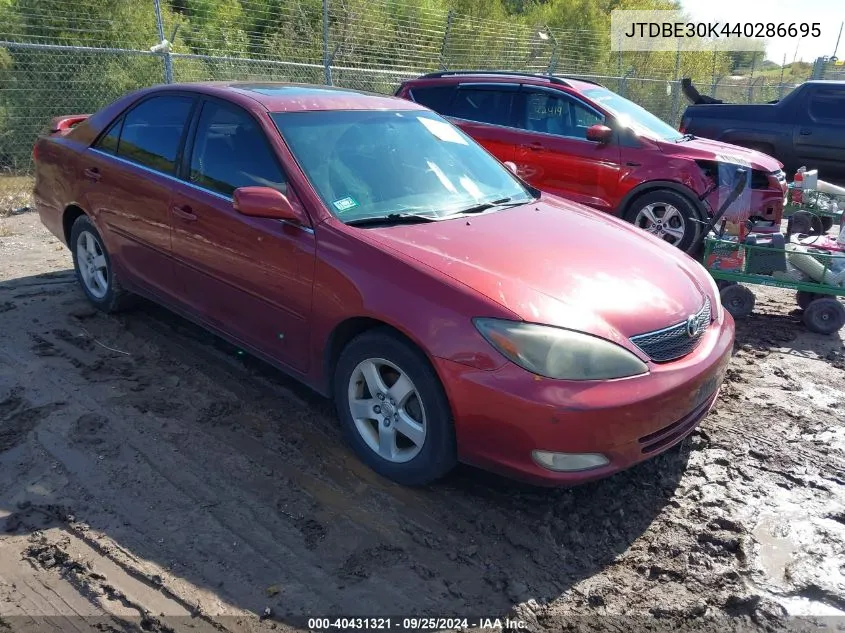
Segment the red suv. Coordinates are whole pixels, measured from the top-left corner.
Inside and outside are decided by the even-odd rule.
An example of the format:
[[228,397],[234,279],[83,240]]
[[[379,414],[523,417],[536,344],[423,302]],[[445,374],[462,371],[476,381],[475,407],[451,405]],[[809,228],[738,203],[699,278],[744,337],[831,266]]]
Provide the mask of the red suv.
[[757,151],[680,133],[647,110],[596,83],[587,80],[503,72],[450,71],[430,74],[402,84],[396,95],[424,105],[446,116],[503,162],[515,162],[519,176],[540,189],[615,214],[686,251],[693,245],[703,221],[718,207],[722,193],[720,176],[737,165],[751,168],[749,188],[734,208],[758,221],[757,229],[768,226],[778,231],[787,187],[781,162]]

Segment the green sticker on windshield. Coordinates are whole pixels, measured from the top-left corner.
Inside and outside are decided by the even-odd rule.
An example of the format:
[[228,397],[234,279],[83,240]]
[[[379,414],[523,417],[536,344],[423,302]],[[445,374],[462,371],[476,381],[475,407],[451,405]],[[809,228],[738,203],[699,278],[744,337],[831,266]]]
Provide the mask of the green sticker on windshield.
[[335,208],[340,212],[344,212],[358,206],[358,203],[351,197],[346,197],[341,199],[337,200],[332,203]]

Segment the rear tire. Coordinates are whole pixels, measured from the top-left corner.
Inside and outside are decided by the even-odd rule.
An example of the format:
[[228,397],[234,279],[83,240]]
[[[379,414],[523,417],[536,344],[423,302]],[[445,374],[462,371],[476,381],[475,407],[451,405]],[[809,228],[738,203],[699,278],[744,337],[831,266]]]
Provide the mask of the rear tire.
[[747,288],[739,284],[733,284],[721,289],[720,296],[723,307],[736,319],[744,318],[750,315],[754,308],[756,301],[755,295]]
[[634,199],[629,205],[624,214],[625,220],[686,252],[690,250],[703,227],[701,225],[702,218],[693,203],[685,196],[670,189],[659,189],[644,194]]
[[71,229],[70,245],[76,276],[88,300],[98,309],[108,313],[120,311],[130,306],[133,296],[123,289],[116,274],[108,252],[100,235],[88,216],[82,214],[74,222]]
[[796,303],[802,310],[806,310],[810,303],[815,300],[819,298],[823,298],[827,296],[827,295],[817,293],[813,293],[808,291],[799,290],[796,294]]
[[447,474],[457,463],[456,441],[450,405],[437,375],[424,354],[387,328],[379,328],[364,333],[352,340],[342,352],[334,372],[333,390],[337,412],[346,440],[364,463],[381,475],[403,485],[425,485]]
[[822,298],[818,298],[809,303],[804,312],[802,319],[806,327],[813,332],[826,335],[830,335],[839,331],[845,324],[845,306],[835,298],[830,296],[826,296]]

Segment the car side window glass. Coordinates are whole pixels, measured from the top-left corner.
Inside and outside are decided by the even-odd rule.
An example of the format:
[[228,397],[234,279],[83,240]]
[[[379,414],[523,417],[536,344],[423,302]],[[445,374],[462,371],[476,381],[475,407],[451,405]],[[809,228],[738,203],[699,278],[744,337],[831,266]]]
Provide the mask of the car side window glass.
[[117,121],[113,123],[106,133],[99,139],[95,146],[96,149],[112,154],[117,154],[120,137],[123,124],[123,117],[120,117]]
[[510,119],[511,103],[514,92],[510,91],[464,88],[460,88],[450,106],[445,113],[448,116],[478,122],[506,126],[510,125]]
[[586,140],[586,132],[589,127],[595,124],[604,122],[604,118],[574,99],[544,91],[528,91],[525,95],[522,125],[526,130],[577,139]]
[[434,86],[428,87],[411,88],[410,92],[411,98],[416,102],[442,114],[447,113],[449,108],[451,99],[455,91],[455,86]]
[[829,89],[817,89],[810,99],[809,111],[811,116],[814,120],[836,122],[841,124],[845,123],[845,91]]
[[186,96],[168,96],[149,97],[124,115],[117,153],[118,156],[164,173],[174,173],[175,163],[184,128],[188,120],[194,99]]
[[273,188],[286,194],[286,179],[263,131],[252,117],[239,108],[229,107],[213,102],[205,102],[197,127],[191,158],[190,182],[230,197],[236,188],[247,186],[260,186]]

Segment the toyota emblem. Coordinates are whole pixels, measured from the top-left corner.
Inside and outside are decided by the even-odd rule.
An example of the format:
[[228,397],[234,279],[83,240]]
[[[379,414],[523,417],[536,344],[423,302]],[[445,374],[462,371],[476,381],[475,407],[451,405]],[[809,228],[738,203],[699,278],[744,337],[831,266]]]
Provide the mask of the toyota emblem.
[[699,332],[699,327],[698,320],[695,314],[688,317],[686,324],[686,329],[687,333],[690,338],[694,338]]

